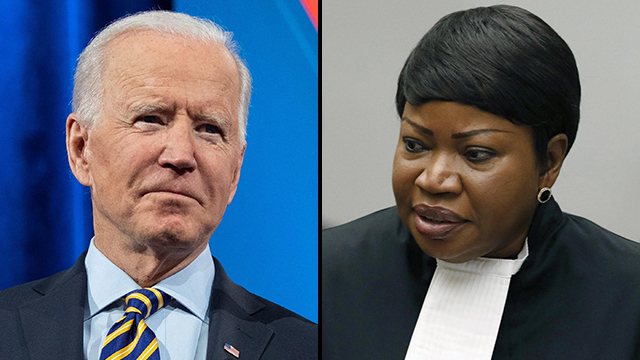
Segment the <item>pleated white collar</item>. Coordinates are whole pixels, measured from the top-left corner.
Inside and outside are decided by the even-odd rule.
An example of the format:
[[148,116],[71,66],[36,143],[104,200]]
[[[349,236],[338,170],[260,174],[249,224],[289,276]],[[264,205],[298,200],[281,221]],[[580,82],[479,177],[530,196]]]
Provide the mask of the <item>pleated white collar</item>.
[[511,276],[518,272],[528,255],[528,243],[526,239],[524,245],[516,259],[502,259],[480,258],[463,263],[450,263],[438,259],[436,268],[415,327],[405,360],[427,359],[434,360],[455,360],[459,359],[490,360],[491,358],[505,304]]

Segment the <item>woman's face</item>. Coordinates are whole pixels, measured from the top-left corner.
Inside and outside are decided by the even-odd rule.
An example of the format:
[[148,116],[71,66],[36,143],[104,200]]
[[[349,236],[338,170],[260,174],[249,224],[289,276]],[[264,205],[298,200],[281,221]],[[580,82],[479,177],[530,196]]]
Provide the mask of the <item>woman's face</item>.
[[403,222],[410,230],[423,251],[433,257],[452,262],[464,262],[481,256],[503,258],[514,256],[521,250],[537,205],[536,197],[543,178],[537,165],[534,149],[533,132],[530,127],[516,125],[505,119],[469,106],[453,102],[434,101],[418,106],[406,104],[401,123],[400,135],[393,166],[393,185],[397,206]]

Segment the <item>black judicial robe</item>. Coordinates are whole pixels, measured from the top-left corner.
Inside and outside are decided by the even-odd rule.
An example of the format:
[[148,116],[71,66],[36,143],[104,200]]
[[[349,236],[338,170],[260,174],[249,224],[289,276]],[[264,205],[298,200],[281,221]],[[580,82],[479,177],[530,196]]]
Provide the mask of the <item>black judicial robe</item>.
[[[547,203],[538,206],[528,237],[529,255],[518,272],[512,278],[492,359],[616,359],[640,359],[640,244],[614,234],[583,218],[563,213],[553,199]],[[421,307],[435,269],[436,261],[422,251],[401,221],[396,208],[391,207],[344,225],[322,231],[322,358],[327,360],[374,359],[404,359]]]

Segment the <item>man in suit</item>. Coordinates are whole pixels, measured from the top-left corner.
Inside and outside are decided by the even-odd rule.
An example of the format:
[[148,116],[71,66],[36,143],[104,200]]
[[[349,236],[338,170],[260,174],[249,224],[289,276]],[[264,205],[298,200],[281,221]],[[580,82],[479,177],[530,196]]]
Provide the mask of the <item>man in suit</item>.
[[[66,120],[68,161],[77,180],[91,189],[95,235],[88,250],[71,269],[50,277],[0,292],[0,359],[118,359],[140,354],[140,359],[317,359],[317,325],[246,290],[230,281],[220,263],[210,256],[208,241],[235,194],[246,144],[245,133],[251,82],[247,68],[239,57],[231,35],[209,21],[171,12],[153,11],[122,18],[99,33],[81,54],[76,71],[72,112]],[[141,310],[134,309],[132,298],[144,298]]]

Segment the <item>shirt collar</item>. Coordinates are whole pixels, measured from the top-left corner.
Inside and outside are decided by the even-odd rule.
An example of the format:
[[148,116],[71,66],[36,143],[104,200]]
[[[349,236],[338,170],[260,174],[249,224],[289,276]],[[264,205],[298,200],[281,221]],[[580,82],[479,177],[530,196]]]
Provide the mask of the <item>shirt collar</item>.
[[[186,267],[177,273],[163,280],[154,286],[167,293],[202,321],[208,324],[208,316],[207,312],[215,271],[213,260],[210,254],[210,249],[208,245],[200,255]],[[97,314],[129,292],[141,288],[128,275],[114,264],[95,247],[94,240],[92,238],[85,261],[85,266],[87,271],[88,303],[88,312],[85,312],[85,320]]]

